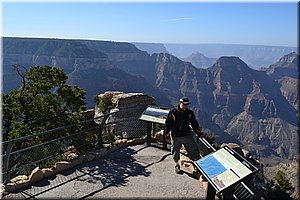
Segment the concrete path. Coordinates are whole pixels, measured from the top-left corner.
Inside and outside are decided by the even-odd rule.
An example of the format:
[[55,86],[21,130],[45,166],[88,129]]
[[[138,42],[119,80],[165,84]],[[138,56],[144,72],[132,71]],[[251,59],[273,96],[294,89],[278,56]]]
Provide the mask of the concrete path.
[[143,145],[135,145],[114,152],[100,159],[87,163],[82,164],[72,169],[67,170],[61,173],[33,185],[29,188],[17,193],[12,193],[3,197],[6,199],[35,199],[54,198],[63,199],[67,198],[82,199],[96,199],[110,198],[114,199],[123,198],[168,198],[205,199],[205,192],[199,185],[199,181],[195,179],[187,172],[180,174],[176,174],[174,170],[174,164],[170,152],[154,147]]

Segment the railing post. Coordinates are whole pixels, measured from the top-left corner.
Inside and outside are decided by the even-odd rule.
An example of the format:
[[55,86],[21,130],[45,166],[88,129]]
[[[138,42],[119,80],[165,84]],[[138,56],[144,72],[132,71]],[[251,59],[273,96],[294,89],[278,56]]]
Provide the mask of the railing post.
[[110,114],[106,113],[103,118],[98,130],[98,148],[102,148],[103,147],[103,143],[102,138],[103,140],[102,136],[103,128],[107,119],[109,116],[109,115]]
[[147,146],[150,146],[151,142],[151,137],[152,127],[152,123],[151,122],[147,122]]
[[15,141],[11,141],[10,143],[9,141],[7,148],[6,147],[6,152],[3,159],[4,159],[3,164],[3,174],[5,174],[3,178],[3,182],[6,183],[9,179],[10,181],[9,165],[10,153],[11,153],[14,142]]
[[102,135],[102,131],[103,129],[102,122],[98,129],[98,148],[102,148],[103,146]]

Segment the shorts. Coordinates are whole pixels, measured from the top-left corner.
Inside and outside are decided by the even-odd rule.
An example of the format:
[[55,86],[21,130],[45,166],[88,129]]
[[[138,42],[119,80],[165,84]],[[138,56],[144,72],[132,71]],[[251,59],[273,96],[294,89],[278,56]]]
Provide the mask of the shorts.
[[171,137],[171,151],[173,158],[175,161],[179,161],[180,157],[180,150],[183,144],[187,151],[188,155],[189,158],[194,161],[200,159],[199,149],[198,148],[197,144],[192,135],[193,134],[190,134],[185,136],[179,137]]

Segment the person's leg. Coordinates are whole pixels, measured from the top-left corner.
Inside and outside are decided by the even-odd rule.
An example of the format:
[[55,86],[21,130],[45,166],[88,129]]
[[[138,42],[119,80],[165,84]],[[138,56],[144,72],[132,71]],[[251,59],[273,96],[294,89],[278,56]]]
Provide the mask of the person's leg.
[[[186,149],[188,156],[192,161],[196,161],[200,159],[201,158],[197,143],[196,142],[192,135],[187,135],[189,136],[185,136],[184,139],[183,144]],[[194,170],[193,171],[194,178],[199,179],[200,177],[199,171],[196,166],[195,166],[193,162],[192,162]]]
[[191,160],[195,161],[201,158],[200,156],[200,152],[199,151],[198,146],[192,135],[190,134],[191,135],[184,136],[183,144],[187,151],[188,155],[188,156]]
[[182,144],[182,142],[180,138],[175,137],[171,137],[171,151],[173,159],[175,163],[175,169],[176,173],[180,173],[180,167],[179,163],[180,157],[180,151]]

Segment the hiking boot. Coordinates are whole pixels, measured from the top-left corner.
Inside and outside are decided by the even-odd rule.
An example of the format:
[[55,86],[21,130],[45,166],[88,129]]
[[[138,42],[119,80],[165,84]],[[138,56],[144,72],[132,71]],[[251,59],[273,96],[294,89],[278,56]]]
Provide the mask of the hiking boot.
[[182,173],[181,172],[179,164],[178,164],[176,165],[175,166],[175,172],[178,174]]

